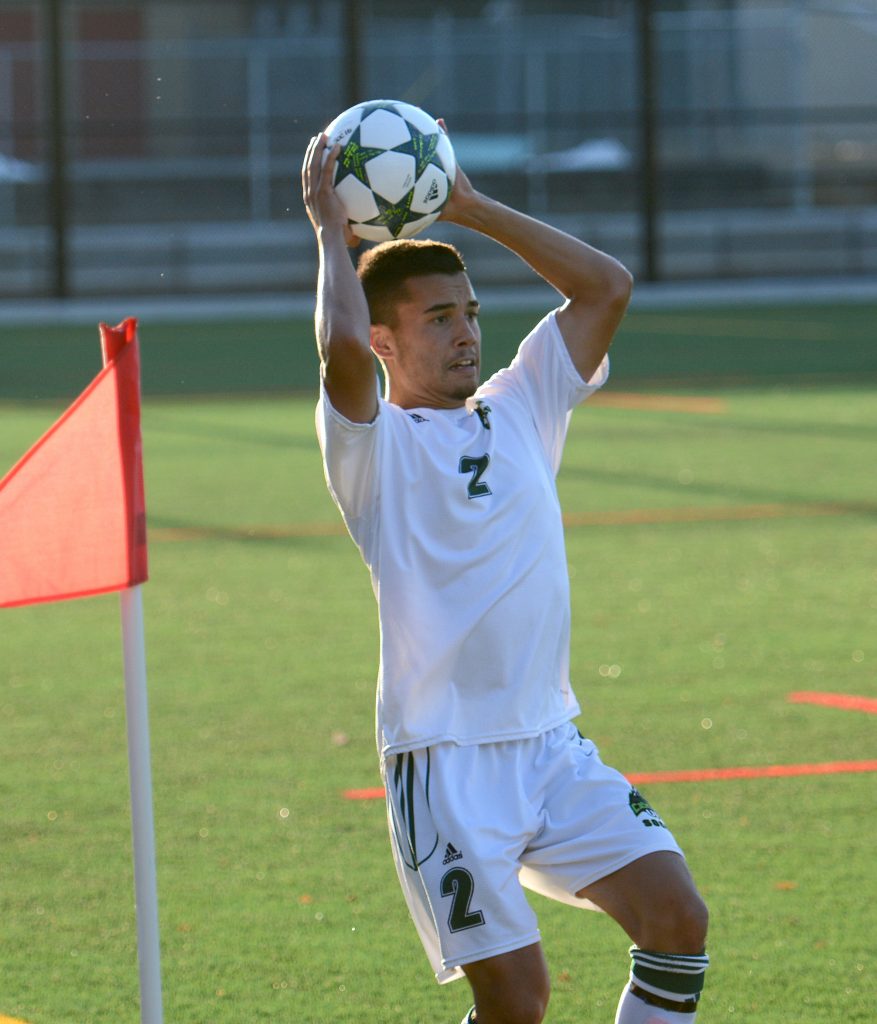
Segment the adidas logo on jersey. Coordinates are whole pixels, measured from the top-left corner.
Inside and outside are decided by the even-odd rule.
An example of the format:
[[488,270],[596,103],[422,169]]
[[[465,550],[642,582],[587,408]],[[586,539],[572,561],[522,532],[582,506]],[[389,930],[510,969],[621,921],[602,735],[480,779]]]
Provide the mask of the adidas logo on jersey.
[[444,866],[452,862],[463,858],[463,854],[456,849],[451,843],[448,843],[446,849],[444,858],[442,862]]

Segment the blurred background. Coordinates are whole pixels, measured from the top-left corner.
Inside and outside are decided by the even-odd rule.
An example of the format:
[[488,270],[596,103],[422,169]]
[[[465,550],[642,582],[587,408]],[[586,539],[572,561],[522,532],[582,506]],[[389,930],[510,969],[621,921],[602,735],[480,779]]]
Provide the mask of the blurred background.
[[[364,99],[397,97],[447,119],[459,161],[479,188],[578,234],[622,259],[644,281],[807,275],[865,277],[877,268],[877,3],[813,0],[452,0],[440,4],[401,0],[40,0],[0,0],[0,298],[312,291],[315,268],[312,237],[300,200],[299,171],[306,142],[341,110]],[[479,258],[479,282],[516,285],[528,271],[488,244]]]

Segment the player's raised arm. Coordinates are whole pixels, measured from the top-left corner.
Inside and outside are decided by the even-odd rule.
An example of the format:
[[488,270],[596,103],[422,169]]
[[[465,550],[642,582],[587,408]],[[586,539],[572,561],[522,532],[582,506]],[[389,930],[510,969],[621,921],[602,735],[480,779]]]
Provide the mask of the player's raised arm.
[[568,300],[557,314],[557,321],[574,364],[583,378],[588,381],[599,366],[626,311],[632,287],[632,276],[621,263],[569,234],[508,207],[476,191],[458,166],[452,194],[442,213],[442,218],[485,234],[513,251]]
[[320,135],[311,140],[303,163],[302,182],[304,203],[317,238],[319,258],[315,328],[322,373],[327,393],[334,408],[353,422],[370,422],[377,414],[377,399],[375,362],[370,347],[370,319],[365,297],[348,252],[348,243],[352,240],[347,224],[347,216],[335,193],[332,183],[338,148],[331,152],[323,163],[327,137]]

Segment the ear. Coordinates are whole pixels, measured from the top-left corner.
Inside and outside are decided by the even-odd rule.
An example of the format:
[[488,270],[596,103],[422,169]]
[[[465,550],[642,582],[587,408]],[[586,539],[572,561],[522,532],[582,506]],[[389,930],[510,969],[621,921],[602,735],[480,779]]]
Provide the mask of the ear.
[[392,330],[386,325],[382,324],[373,324],[370,329],[370,345],[372,350],[379,359],[383,360],[388,358],[392,358],[394,351],[394,338]]

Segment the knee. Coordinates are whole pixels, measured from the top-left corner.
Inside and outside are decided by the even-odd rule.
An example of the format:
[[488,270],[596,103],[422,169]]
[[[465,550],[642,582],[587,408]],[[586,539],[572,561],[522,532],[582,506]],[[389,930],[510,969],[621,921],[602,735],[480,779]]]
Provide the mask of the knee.
[[686,953],[690,952],[696,956],[705,949],[709,922],[709,910],[702,898],[697,894],[687,905],[683,925]]
[[547,974],[540,977],[524,977],[517,979],[515,983],[492,985],[476,993],[476,1024],[541,1024],[546,1014],[550,993],[550,983]]
[[528,993],[517,1010],[506,1018],[512,1024],[541,1024],[546,1014],[550,994],[547,981],[544,988]]
[[541,1024],[546,1013],[550,992],[550,979],[541,946],[537,944],[464,966],[475,996],[476,1024]]
[[709,920],[709,911],[701,897],[696,892],[668,908],[663,921],[655,922],[660,932],[660,950],[653,945],[642,947],[658,951],[690,955],[698,955],[705,950]]
[[483,1001],[476,1001],[476,1024],[542,1024],[547,1010],[549,993],[547,984],[544,989],[533,990],[529,989],[525,991],[519,989],[513,993],[511,992],[487,1001],[487,1005],[483,1005]]

